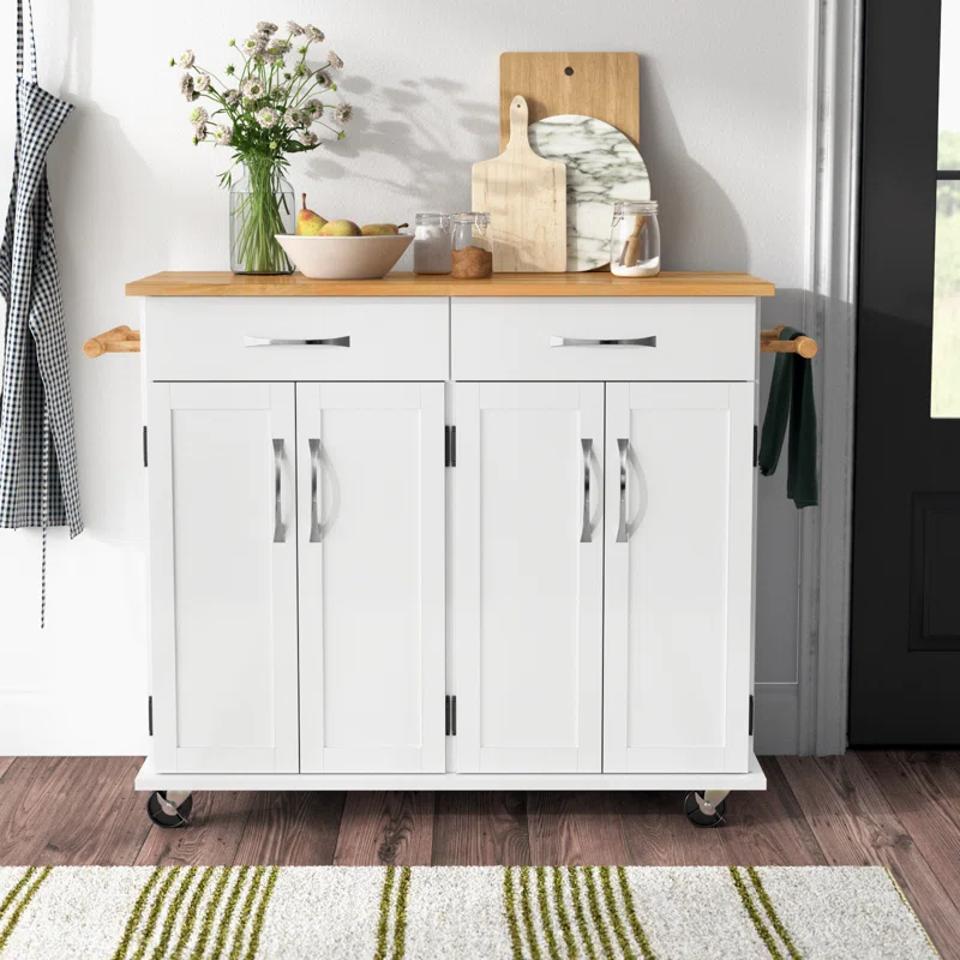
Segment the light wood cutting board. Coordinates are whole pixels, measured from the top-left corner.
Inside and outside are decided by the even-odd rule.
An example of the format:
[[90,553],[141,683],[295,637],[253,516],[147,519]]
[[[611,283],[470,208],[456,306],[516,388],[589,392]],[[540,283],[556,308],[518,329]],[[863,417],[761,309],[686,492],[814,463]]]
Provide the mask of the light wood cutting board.
[[563,272],[566,268],[567,204],[566,191],[566,166],[562,161],[544,159],[536,154],[530,146],[528,136],[528,106],[522,95],[513,98],[509,108],[510,137],[502,154],[496,158],[474,164],[472,171],[472,210],[488,212],[491,218],[490,230],[494,272]]
[[511,100],[519,94],[527,100],[530,124],[550,116],[573,114],[598,118],[618,128],[638,147],[640,130],[639,85],[639,56],[635,53],[569,52],[504,52],[500,60],[500,122],[501,148],[506,144],[510,128],[509,117]]

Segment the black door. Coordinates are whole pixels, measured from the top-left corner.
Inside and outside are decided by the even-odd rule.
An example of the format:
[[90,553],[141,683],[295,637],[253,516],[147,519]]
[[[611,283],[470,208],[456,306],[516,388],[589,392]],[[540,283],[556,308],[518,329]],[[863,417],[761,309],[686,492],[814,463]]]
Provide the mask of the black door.
[[[863,115],[855,461],[849,741],[854,745],[960,745],[960,418],[960,171],[959,132],[955,142],[938,125],[941,29],[940,3],[935,0],[908,3],[867,0],[864,13]],[[942,56],[960,58],[960,31],[954,32],[945,6]],[[933,329],[937,319],[937,378],[931,386]],[[943,93],[960,105],[960,88]]]

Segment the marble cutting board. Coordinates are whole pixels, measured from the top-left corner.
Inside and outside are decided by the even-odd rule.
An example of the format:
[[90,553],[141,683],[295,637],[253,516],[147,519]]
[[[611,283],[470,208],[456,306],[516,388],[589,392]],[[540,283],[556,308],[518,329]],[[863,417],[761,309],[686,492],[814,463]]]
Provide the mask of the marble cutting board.
[[610,124],[592,117],[576,115],[557,115],[540,120],[529,127],[530,144],[541,157],[565,161],[567,168],[567,270],[572,272],[587,271],[610,263],[609,247],[613,205],[616,200],[639,201],[650,199],[650,183],[647,170],[640,153],[627,136]]

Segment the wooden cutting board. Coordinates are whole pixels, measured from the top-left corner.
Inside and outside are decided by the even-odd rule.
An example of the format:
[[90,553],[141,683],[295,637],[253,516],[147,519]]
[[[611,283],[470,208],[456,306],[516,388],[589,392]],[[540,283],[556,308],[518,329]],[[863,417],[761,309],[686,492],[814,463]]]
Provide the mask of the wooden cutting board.
[[629,137],[635,146],[639,146],[640,122],[639,93],[639,58],[636,53],[568,52],[504,52],[500,60],[500,120],[501,148],[507,143],[510,127],[509,117],[511,100],[518,95],[524,97],[528,105],[530,124],[553,115],[575,114],[598,118],[616,127]]
[[560,161],[543,159],[530,148],[528,136],[528,108],[523,96],[515,96],[509,107],[510,135],[503,152],[496,158],[474,164],[472,171],[472,210],[488,212],[491,218],[490,230],[494,272],[563,272],[566,268],[567,203],[566,194],[566,164]]

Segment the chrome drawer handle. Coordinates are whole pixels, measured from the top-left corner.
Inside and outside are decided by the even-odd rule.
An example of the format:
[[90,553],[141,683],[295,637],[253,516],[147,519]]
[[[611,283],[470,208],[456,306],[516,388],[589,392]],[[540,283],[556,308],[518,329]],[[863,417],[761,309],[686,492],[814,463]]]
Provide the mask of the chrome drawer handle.
[[324,537],[325,530],[319,516],[319,488],[321,467],[324,457],[320,439],[310,438],[308,442],[311,461],[311,520],[309,542],[321,542]]
[[628,438],[619,438],[617,442],[619,455],[619,521],[616,542],[621,543],[627,543],[629,538],[627,519],[627,463],[629,442]]
[[286,526],[283,521],[282,510],[282,463],[284,455],[284,439],[273,438],[272,442],[274,459],[274,488],[275,502],[273,543],[282,543],[286,542]]
[[591,508],[590,463],[593,445],[593,439],[581,439],[583,471],[583,505],[582,522],[580,543],[592,543],[592,528],[590,520]]
[[615,346],[648,347],[655,348],[657,344],[657,335],[633,338],[587,338],[565,337],[553,335],[550,338],[550,347],[584,346]]
[[318,346],[351,347],[350,335],[325,338],[309,338],[297,339],[244,336],[244,347],[275,346],[279,345],[302,346]]

